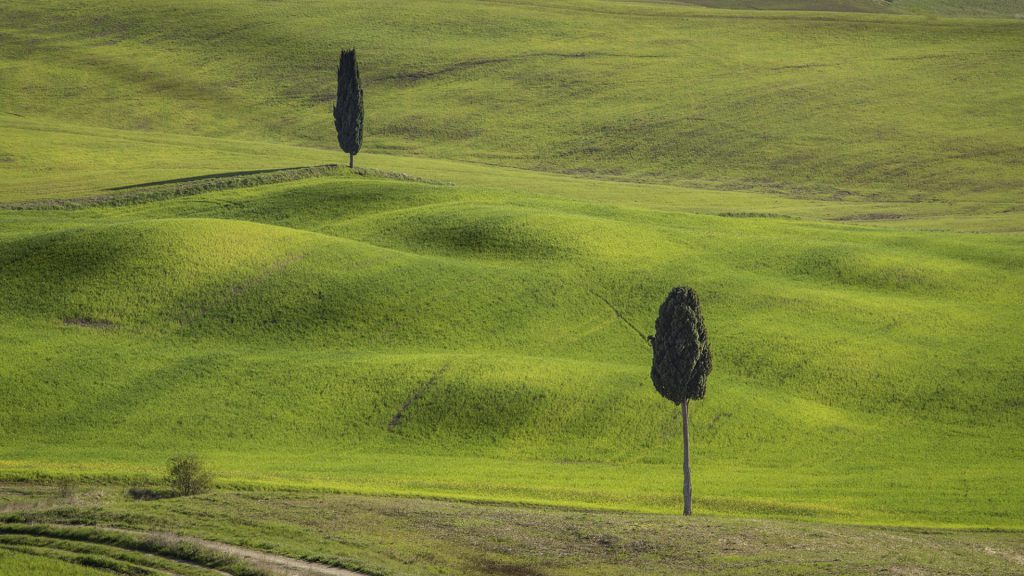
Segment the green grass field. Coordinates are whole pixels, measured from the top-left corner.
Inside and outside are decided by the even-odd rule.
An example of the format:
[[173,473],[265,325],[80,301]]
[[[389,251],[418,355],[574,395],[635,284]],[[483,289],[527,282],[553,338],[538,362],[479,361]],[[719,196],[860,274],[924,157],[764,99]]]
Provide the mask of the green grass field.
[[868,576],[881,573],[935,575],[961,574],[1001,576],[1024,575],[1024,533],[852,526],[757,518],[716,517],[572,510],[559,508],[447,502],[432,499],[270,491],[248,492],[221,490],[203,496],[145,501],[129,500],[114,486],[78,486],[61,495],[52,487],[0,484],[0,563],[10,547],[39,555],[71,555],[72,560],[119,566],[156,569],[186,576],[268,576],[251,570],[270,567],[265,563],[249,564],[249,570],[221,554],[195,553],[204,549],[173,544],[163,535],[172,533],[352,570],[372,576],[457,574],[471,576],[577,576],[611,574],[754,576],[768,573],[786,576],[833,574]]
[[0,573],[24,576],[102,576],[109,573],[102,570],[85,566],[79,566],[59,559],[44,557],[0,549]]
[[[693,407],[695,506],[700,514],[785,517],[846,523],[1024,529],[1021,325],[1024,320],[1024,126],[1018,120],[1024,101],[1024,21],[824,12],[728,11],[658,3],[584,1],[534,4],[405,2],[392,7],[344,2],[249,4],[226,0],[190,4],[94,2],[68,7],[15,0],[0,6],[0,476],[9,479],[157,477],[170,455],[196,451],[210,462],[222,487],[303,489],[669,513],[680,509],[681,419],[649,384],[650,351],[631,325],[648,334],[667,290],[684,283],[701,293],[716,361],[707,399]],[[336,49],[357,45],[367,91],[367,150],[356,163],[375,170],[157,199],[114,188],[197,176],[339,162],[329,117]],[[81,200],[80,209],[39,209],[40,202]]]

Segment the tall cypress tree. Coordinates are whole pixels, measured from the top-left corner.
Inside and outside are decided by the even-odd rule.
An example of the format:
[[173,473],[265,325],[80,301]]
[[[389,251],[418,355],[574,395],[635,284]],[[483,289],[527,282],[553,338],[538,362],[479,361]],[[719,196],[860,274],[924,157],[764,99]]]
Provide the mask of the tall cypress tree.
[[689,457],[688,418],[688,402],[692,399],[701,399],[705,396],[707,378],[712,366],[712,356],[698,298],[694,290],[687,287],[677,287],[671,291],[661,306],[655,326],[656,334],[649,338],[653,351],[651,377],[657,391],[667,399],[681,406],[684,437],[684,514],[691,515],[691,481]]
[[363,93],[356,60],[356,54],[354,49],[341,52],[339,66],[337,74],[338,79],[336,103],[333,110],[334,121],[340,148],[350,156],[349,167],[353,168],[354,158],[361,148],[363,132]]

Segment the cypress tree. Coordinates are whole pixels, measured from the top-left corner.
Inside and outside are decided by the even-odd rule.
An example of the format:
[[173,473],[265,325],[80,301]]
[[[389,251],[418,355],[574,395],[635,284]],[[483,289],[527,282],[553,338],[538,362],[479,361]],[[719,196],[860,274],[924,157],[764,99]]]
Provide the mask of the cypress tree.
[[712,366],[712,356],[698,298],[694,290],[687,287],[677,287],[671,291],[661,306],[655,326],[655,336],[649,338],[653,351],[651,377],[657,391],[664,397],[681,406],[684,438],[684,514],[691,515],[691,496],[692,492],[689,455],[688,420],[688,401],[700,399],[705,395],[707,378]]
[[361,148],[363,132],[363,93],[356,60],[356,54],[354,49],[341,52],[337,76],[338,82],[336,103],[333,110],[334,120],[340,148],[350,156],[349,163],[351,169],[354,164],[354,157]]

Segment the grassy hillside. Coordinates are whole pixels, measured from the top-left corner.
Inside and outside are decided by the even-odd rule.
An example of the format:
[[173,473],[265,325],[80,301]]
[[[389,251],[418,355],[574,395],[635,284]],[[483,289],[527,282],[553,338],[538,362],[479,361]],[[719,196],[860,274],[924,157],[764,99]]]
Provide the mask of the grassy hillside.
[[[241,1],[147,2],[145,10],[119,0],[91,1],[69,6],[44,1],[11,0],[0,7],[1,112],[50,123],[219,137],[334,148],[329,117],[338,47],[358,46],[367,95],[367,151],[447,158],[620,179],[679,182],[722,188],[747,188],[820,198],[1021,200],[1024,131],[1017,115],[1024,104],[1023,21],[921,19],[905,16],[712,10],[667,4],[627,2],[477,3],[402,2],[401,8],[342,1],[265,3],[257,11]],[[36,158],[7,140],[0,151],[8,170],[39,169]],[[234,156],[221,163],[253,165]]]
[[170,453],[190,449],[208,454],[231,481],[285,483],[360,491],[552,502],[668,511],[676,507],[680,438],[677,412],[654,393],[648,381],[649,351],[623,318],[648,333],[667,287],[688,283],[703,293],[717,361],[711,395],[694,410],[700,505],[706,511],[778,514],[866,521],[1018,526],[1020,450],[1006,439],[1020,436],[1019,371],[1014,359],[1020,344],[1022,261],[1020,236],[917,233],[797,220],[699,215],[648,206],[638,198],[561,198],[545,194],[338,176],[119,207],[66,211],[16,211],[5,214],[0,251],[4,349],[19,361],[0,365],[9,400],[0,409],[8,472],[75,470],[125,475],[156,470]]
[[0,205],[46,200],[101,196],[125,192],[111,189],[167,180],[219,173],[304,166],[338,161],[337,154],[326,151],[267,142],[218,139],[145,131],[112,130],[89,126],[27,119],[8,115],[0,117],[0,128],[5,137],[0,159]]
[[[1021,381],[1022,253],[1021,23],[854,14],[729,12],[651,3],[579,2],[546,4],[409,2],[389,7],[351,3],[149,3],[89,2],[70,7],[13,0],[0,7],[0,350],[0,476],[17,478],[75,474],[122,479],[159,473],[168,455],[195,450],[210,460],[223,485],[292,487],[666,512],[679,508],[680,418],[648,383],[649,352],[642,339],[671,286],[691,284],[702,294],[716,359],[709,397],[694,408],[696,504],[700,512],[780,516],[874,523],[1023,528]],[[319,164],[338,159],[328,118],[336,49],[357,45],[368,93],[367,177],[346,172],[305,180],[157,198],[130,186],[196,176]],[[72,198],[85,209],[38,210],[38,201]]]

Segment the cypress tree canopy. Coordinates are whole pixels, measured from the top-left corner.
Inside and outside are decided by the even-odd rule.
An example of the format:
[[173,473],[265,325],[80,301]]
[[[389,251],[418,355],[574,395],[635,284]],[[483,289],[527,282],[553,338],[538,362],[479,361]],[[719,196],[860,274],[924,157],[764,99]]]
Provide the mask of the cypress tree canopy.
[[712,366],[711,352],[698,298],[693,289],[686,287],[677,287],[671,291],[661,306],[655,326],[655,336],[649,338],[654,353],[651,377],[657,392],[678,405],[686,400],[703,398],[706,388],[706,382]]
[[357,154],[361,148],[363,132],[363,96],[356,58],[355,50],[341,51],[338,72],[337,98],[334,110],[334,120],[340,146],[343,151],[351,155]]

